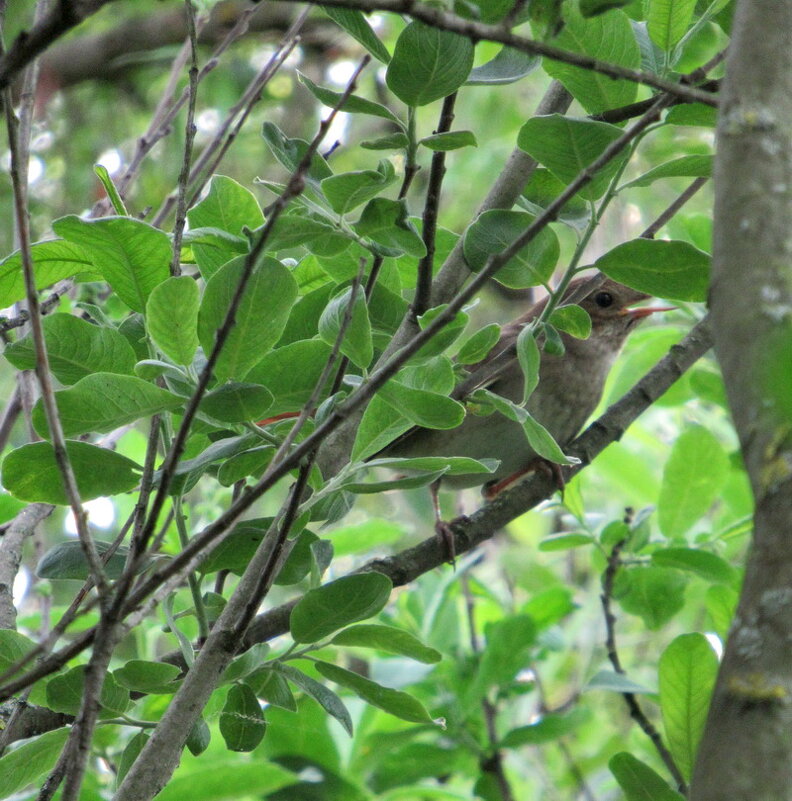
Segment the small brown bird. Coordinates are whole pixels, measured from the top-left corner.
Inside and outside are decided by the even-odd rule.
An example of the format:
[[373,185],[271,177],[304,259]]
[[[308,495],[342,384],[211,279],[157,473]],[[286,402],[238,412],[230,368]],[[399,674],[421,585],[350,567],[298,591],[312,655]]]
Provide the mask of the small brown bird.
[[[591,318],[592,328],[588,339],[578,339],[562,331],[564,354],[541,353],[538,384],[524,408],[545,427],[563,449],[576,435],[599,402],[607,376],[628,335],[648,315],[668,308],[627,308],[632,304],[651,297],[607,278],[603,283],[578,301]],[[539,458],[528,442],[520,424],[497,413],[481,416],[469,412],[460,426],[447,430],[412,428],[378,455],[405,457],[432,456],[462,456],[477,459],[496,459],[501,463],[494,473],[447,476],[441,479],[443,487],[462,488],[486,484],[485,493],[490,497],[534,467]],[[541,314],[547,302],[546,297],[532,306],[525,314],[503,327],[499,341],[484,360],[472,366],[469,374],[455,390],[454,397],[462,400],[477,388],[486,388],[519,404],[523,398],[524,379],[516,354],[516,340],[523,328]],[[580,278],[571,282],[564,298],[570,298],[589,278]]]

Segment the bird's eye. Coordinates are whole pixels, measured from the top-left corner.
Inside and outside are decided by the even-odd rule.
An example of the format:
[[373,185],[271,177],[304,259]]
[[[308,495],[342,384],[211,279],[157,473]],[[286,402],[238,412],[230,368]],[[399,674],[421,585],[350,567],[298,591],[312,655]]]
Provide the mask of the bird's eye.
[[595,302],[599,307],[604,308],[610,307],[613,304],[614,300],[613,296],[608,292],[603,291],[597,293],[594,298]]

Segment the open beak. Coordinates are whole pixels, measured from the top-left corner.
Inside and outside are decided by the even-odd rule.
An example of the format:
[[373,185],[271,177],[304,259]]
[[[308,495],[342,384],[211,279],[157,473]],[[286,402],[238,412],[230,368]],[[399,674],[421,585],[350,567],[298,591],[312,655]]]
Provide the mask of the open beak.
[[639,320],[654,313],[671,311],[676,309],[678,307],[638,307],[640,308],[628,309],[624,309],[622,313],[629,316],[634,320]]

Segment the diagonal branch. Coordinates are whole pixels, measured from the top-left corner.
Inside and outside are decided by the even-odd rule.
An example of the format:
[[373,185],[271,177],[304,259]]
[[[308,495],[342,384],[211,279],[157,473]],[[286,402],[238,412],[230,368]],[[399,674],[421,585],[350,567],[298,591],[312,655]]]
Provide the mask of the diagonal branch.
[[320,5],[361,10],[365,12],[382,11],[404,14],[439,29],[455,33],[468,38],[474,43],[485,41],[501,43],[518,51],[548,58],[602,74],[614,79],[621,79],[645,85],[691,102],[700,102],[710,106],[717,106],[717,99],[711,93],[662,78],[652,73],[625,67],[514,34],[502,24],[486,24],[466,19],[435,6],[413,0],[322,0]]

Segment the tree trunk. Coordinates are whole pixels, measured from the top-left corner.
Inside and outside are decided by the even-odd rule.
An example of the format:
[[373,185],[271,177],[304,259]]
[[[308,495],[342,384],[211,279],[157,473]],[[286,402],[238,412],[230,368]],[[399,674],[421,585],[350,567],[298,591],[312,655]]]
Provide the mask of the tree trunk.
[[693,777],[691,792],[692,801],[792,799],[792,480],[792,231],[792,47],[792,0],[741,0],[737,9],[725,83],[722,92],[715,177],[716,187],[714,259],[711,305],[715,345],[755,499],[755,531],[742,594],[726,648]]

